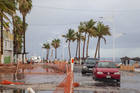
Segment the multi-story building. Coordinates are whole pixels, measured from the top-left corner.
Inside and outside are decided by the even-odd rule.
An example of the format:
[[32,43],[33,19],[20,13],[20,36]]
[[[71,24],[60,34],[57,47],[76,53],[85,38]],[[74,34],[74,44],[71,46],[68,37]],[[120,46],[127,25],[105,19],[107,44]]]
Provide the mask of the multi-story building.
[[[0,54],[0,57],[2,61],[1,61],[1,63],[11,63],[13,61],[13,34],[10,31],[3,31],[3,57],[1,57],[1,54]],[[1,47],[0,47],[0,51],[1,51]],[[0,42],[0,45],[1,45],[1,42]],[[2,53],[0,52],[0,53]]]

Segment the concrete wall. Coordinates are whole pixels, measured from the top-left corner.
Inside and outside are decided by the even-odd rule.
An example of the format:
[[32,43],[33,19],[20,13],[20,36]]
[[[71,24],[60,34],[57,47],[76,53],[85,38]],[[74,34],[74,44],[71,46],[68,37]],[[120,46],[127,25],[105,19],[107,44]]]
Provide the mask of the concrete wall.
[[0,63],[9,63],[13,62],[13,34],[8,31],[4,31],[3,34],[3,57],[1,54],[1,41],[0,44],[0,58],[2,62]]

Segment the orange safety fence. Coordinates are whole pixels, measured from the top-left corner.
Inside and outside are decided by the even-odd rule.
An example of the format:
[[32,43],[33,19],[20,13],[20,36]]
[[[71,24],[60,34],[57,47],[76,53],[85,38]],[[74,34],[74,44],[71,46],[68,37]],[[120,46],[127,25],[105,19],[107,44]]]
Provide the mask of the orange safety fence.
[[64,80],[59,84],[54,92],[55,93],[73,93],[73,72],[71,70],[71,66],[67,64],[66,65],[66,76]]
[[16,85],[23,85],[25,83],[21,82],[14,82],[6,80],[4,80],[0,82],[0,84],[7,85],[13,84]]
[[52,68],[58,72],[66,72],[66,64],[68,63],[64,62],[57,61],[53,63],[46,63],[47,66],[51,68]]

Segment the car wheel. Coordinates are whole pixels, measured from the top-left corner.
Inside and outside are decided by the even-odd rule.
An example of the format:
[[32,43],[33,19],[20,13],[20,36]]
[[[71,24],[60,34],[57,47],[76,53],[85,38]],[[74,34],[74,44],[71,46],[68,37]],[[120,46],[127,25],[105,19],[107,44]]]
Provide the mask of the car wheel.
[[95,78],[96,77],[92,76],[93,80],[95,80]]
[[83,72],[82,71],[82,75],[85,75],[87,73]]
[[93,74],[92,76],[93,80],[97,81],[97,79]]
[[120,78],[119,80],[116,81],[119,82],[120,82]]

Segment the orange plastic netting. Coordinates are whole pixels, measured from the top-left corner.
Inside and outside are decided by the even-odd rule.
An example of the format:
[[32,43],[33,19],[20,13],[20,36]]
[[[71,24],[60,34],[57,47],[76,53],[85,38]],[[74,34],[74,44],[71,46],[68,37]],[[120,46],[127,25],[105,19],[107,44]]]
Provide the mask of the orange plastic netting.
[[71,66],[67,64],[65,64],[66,72],[66,76],[64,80],[60,83],[54,92],[55,93],[73,93],[73,73],[71,69]]

